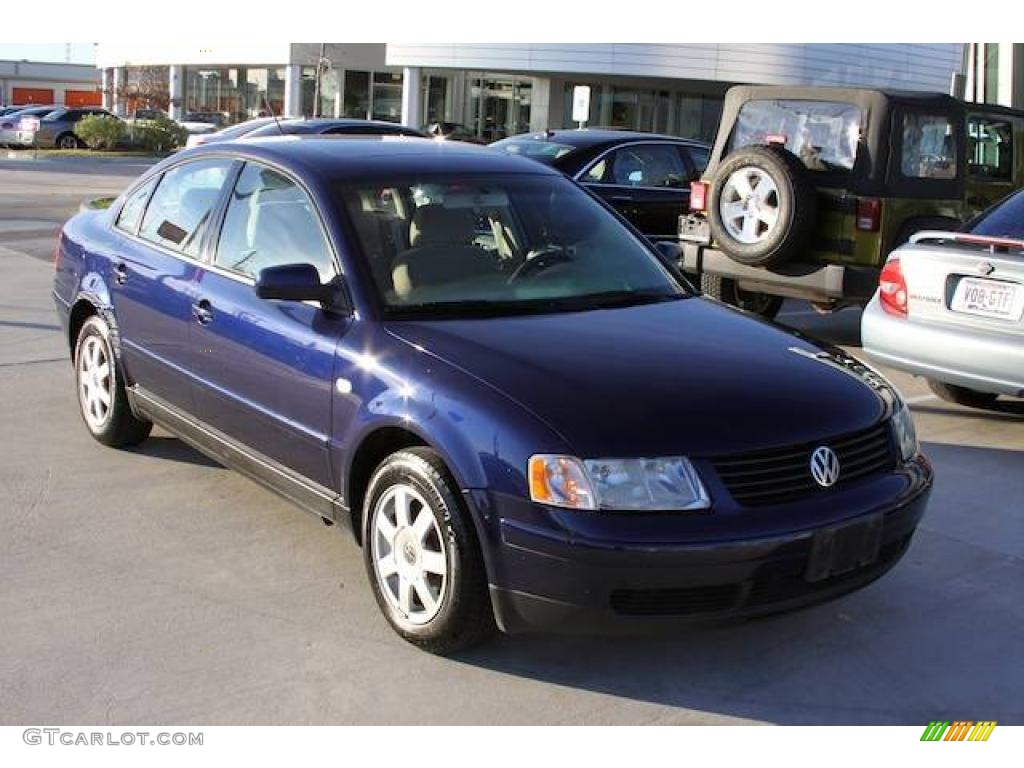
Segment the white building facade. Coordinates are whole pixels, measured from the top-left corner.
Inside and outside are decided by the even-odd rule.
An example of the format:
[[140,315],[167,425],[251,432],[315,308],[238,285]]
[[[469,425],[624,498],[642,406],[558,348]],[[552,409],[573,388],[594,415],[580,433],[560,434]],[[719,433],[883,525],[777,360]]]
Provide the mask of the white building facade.
[[725,90],[734,83],[853,85],[947,92],[964,67],[964,44],[776,44],[754,45],[710,44],[398,44],[284,43],[199,49],[189,46],[160,47],[146,44],[101,45],[98,54],[108,106],[125,113],[142,92],[159,93],[151,81],[165,84],[163,98],[173,118],[192,112],[221,112],[232,122],[270,111],[287,116],[312,115],[385,119],[418,126],[433,122],[458,122],[486,141],[525,131],[572,126],[571,99],[575,85],[591,86],[589,123],[705,138],[713,137]]

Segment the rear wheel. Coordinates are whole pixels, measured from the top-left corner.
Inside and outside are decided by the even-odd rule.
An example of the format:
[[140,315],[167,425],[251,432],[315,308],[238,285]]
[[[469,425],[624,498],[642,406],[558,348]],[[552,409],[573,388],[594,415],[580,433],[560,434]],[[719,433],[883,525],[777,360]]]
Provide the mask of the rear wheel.
[[723,302],[768,319],[772,319],[778,314],[784,298],[763,293],[746,291],[739,288],[735,280],[707,273],[701,273],[701,289],[705,294]]
[[148,436],[152,428],[152,423],[138,419],[132,413],[111,346],[109,326],[99,317],[93,316],[86,319],[81,328],[76,345],[74,358],[76,383],[81,415],[90,433],[97,441],[112,447],[125,447],[139,443]]
[[977,408],[985,408],[991,406],[1000,396],[996,393],[983,392],[960,386],[934,380],[928,378],[927,383],[932,392],[940,398],[946,401],[965,406]]
[[377,602],[392,628],[407,641],[433,654],[448,654],[481,642],[496,631],[483,563],[475,531],[457,487],[439,456],[429,448],[415,447],[394,453],[379,466],[370,481],[363,512],[364,528],[363,545],[366,568]]
[[80,145],[78,138],[72,133],[68,132],[59,136],[56,142],[56,146],[61,149],[77,149]]

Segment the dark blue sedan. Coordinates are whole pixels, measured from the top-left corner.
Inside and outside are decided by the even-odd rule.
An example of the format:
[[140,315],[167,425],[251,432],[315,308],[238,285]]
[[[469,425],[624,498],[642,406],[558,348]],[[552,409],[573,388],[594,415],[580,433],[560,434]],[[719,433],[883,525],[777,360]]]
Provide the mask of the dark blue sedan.
[[485,638],[496,627],[509,632],[548,627],[588,631],[770,613],[827,599],[865,585],[889,569],[905,551],[924,510],[932,479],[906,406],[883,378],[844,354],[698,296],[646,240],[596,198],[555,170],[479,147],[414,139],[280,138],[213,145],[179,153],[144,174],[106,211],[84,211],[66,224],[57,247],[54,296],[70,348],[83,421],[96,440],[114,447],[139,443],[155,423],[328,521],[349,527],[363,550],[370,583],[387,621],[407,640],[432,652],[447,653]]

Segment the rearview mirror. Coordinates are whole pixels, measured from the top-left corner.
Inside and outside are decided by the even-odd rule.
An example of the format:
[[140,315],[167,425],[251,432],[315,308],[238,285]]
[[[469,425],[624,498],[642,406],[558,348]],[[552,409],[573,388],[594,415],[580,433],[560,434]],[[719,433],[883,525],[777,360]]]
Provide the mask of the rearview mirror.
[[263,299],[299,301],[317,301],[326,310],[338,312],[348,312],[349,305],[343,279],[340,275],[327,283],[322,283],[318,269],[310,263],[300,263],[269,267],[261,270],[255,284],[256,295]]

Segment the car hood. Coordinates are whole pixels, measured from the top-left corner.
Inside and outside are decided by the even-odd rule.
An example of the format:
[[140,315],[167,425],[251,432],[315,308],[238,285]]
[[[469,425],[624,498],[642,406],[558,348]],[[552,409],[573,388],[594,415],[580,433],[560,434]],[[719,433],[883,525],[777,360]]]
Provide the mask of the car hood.
[[886,413],[895,394],[883,380],[837,349],[814,342],[705,299],[695,298],[623,308],[546,315],[498,318],[393,322],[386,326],[392,335],[420,348],[503,393],[558,432],[579,456],[719,455],[812,441],[871,427]]

